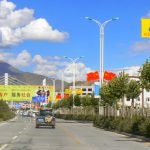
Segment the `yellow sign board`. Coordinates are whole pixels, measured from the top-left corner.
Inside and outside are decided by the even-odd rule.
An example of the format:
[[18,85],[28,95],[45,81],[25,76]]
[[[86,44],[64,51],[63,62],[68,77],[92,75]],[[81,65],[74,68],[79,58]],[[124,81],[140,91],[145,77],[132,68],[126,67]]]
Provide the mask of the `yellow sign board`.
[[77,88],[75,91],[77,92],[75,93],[81,95],[82,93],[82,89],[80,88]]
[[72,94],[72,89],[65,89],[65,94]]
[[150,38],[150,18],[142,18],[141,21],[141,36],[145,38]]
[[49,93],[48,100],[49,101],[53,100],[54,90],[53,86],[45,86],[35,85],[37,86],[33,85],[10,85],[4,86],[6,85],[0,85],[0,100],[11,101],[31,101],[32,99],[32,97],[37,96],[39,95],[44,96],[48,93]]
[[[71,95],[73,93],[71,88],[69,89],[65,89],[65,94],[67,94]],[[80,95],[81,93],[82,95],[82,89],[80,88],[76,88],[75,91],[75,93]]]

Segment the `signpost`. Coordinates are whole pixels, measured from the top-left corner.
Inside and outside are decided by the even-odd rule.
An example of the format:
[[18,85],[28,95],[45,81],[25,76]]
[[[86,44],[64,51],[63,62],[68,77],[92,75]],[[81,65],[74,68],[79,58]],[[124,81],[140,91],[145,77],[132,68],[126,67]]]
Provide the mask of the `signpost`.
[[94,85],[94,97],[96,98],[100,98],[100,83],[99,82],[95,82]]
[[142,18],[141,21],[141,36],[144,38],[150,38],[150,18]]

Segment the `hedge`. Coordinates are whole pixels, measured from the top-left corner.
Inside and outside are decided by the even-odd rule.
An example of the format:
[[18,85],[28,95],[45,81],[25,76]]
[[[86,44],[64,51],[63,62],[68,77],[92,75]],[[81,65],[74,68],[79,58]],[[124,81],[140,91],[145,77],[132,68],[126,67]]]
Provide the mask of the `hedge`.
[[15,113],[12,111],[10,109],[6,103],[5,101],[0,100],[0,121],[5,121],[10,119],[14,117],[15,117]]
[[80,115],[66,114],[57,114],[55,115],[57,119],[58,118],[68,120],[72,120],[85,121],[93,121],[94,118],[93,115]]

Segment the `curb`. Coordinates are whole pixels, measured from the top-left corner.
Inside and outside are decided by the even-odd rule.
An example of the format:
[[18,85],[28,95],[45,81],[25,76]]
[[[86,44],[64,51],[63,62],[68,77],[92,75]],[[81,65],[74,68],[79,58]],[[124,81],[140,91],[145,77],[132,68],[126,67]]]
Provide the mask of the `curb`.
[[140,140],[150,142],[150,138],[148,138],[141,136],[128,133],[115,131],[111,131],[113,132],[124,135],[135,138],[142,139]]
[[15,117],[6,121],[7,122],[12,122],[16,120],[18,118],[17,115]]
[[0,121],[0,125],[1,124],[9,122],[12,122],[16,120],[17,118],[17,116],[14,117],[14,118],[4,121]]
[[93,128],[94,127],[107,131],[115,133],[124,135],[132,138],[136,138],[142,140],[143,141],[150,142],[150,138],[147,138],[143,136],[131,134],[130,133],[122,132],[114,130],[107,129],[98,127],[99,126],[94,126],[93,124]]

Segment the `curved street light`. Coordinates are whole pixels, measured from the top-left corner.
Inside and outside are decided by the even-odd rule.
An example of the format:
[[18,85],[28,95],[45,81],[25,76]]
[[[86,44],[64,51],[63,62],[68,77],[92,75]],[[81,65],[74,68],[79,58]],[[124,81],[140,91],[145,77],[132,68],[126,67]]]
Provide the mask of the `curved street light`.
[[[107,24],[112,21],[115,21],[120,19],[118,17],[109,19],[110,20],[107,20],[102,23],[99,23],[101,22],[97,20],[89,17],[85,17],[85,19],[95,22],[99,27],[100,31],[100,70],[99,68],[100,72],[99,75],[100,73],[100,89],[103,83],[104,68],[104,29],[106,25]],[[100,105],[99,106],[99,115],[100,113]],[[99,103],[100,104],[100,100]]]
[[65,56],[63,57],[67,59],[69,60],[70,60],[70,61],[73,66],[73,109],[74,107],[74,103],[75,89],[75,74],[76,74],[75,70],[76,62],[80,59],[84,57],[85,56],[81,56],[76,58],[72,58]]

